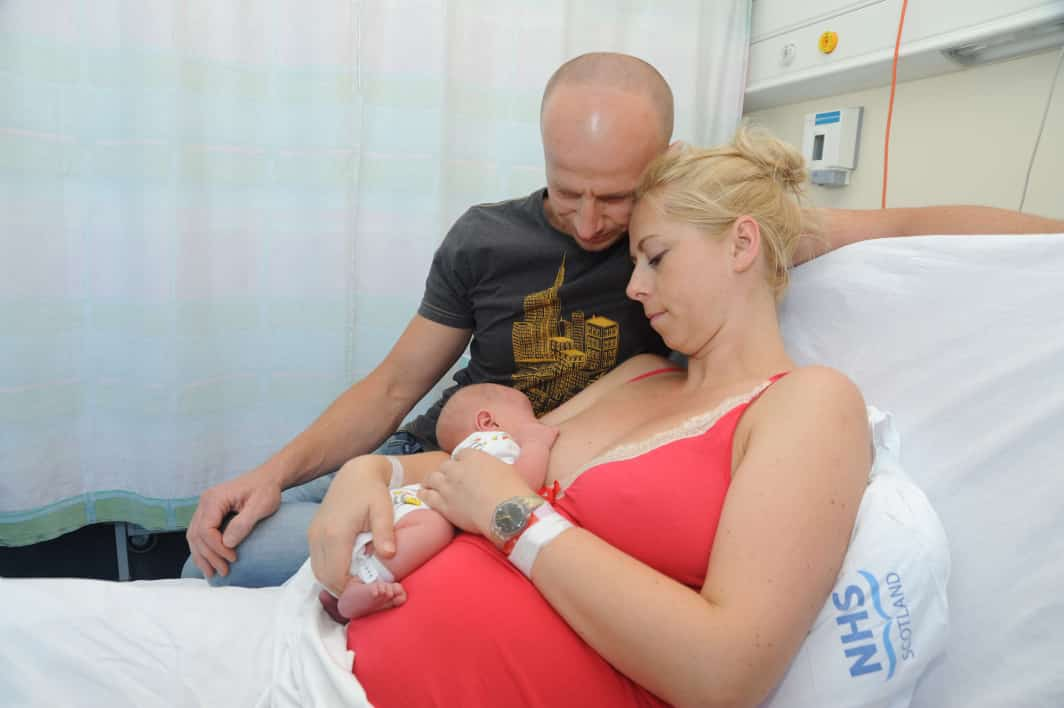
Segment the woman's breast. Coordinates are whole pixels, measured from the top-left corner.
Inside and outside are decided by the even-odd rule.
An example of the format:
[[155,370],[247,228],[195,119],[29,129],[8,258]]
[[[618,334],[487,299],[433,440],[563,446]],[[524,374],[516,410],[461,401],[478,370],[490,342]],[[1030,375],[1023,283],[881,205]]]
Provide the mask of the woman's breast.
[[567,421],[560,426],[560,432],[551,450],[548,467],[547,481],[567,480],[578,470],[584,467],[609,446],[616,435],[603,425],[589,419],[585,421],[573,420]]
[[548,469],[548,481],[558,480],[565,484],[575,479],[579,472],[598,457],[670,412],[671,406],[664,406],[659,402],[668,400],[667,396],[645,395],[636,398],[633,391],[621,389],[559,425],[559,435],[551,450]]

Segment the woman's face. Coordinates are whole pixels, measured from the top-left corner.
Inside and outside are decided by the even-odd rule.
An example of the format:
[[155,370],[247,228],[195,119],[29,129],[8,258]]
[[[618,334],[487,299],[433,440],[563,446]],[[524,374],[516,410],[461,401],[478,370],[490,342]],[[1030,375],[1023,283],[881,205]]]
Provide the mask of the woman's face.
[[652,195],[640,200],[635,207],[629,227],[630,251],[634,267],[626,292],[628,297],[641,303],[653,329],[658,332],[671,349],[689,355],[698,352],[710,341],[723,322],[723,298],[732,274],[728,254],[728,239],[715,237],[688,223],[667,217],[661,211],[659,197]]

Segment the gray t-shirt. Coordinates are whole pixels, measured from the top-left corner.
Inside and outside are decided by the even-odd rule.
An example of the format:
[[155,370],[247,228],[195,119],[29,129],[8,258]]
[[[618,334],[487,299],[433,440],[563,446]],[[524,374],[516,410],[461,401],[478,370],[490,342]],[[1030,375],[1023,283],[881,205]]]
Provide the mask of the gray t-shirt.
[[648,351],[665,355],[669,351],[649,326],[641,306],[624,295],[631,268],[626,237],[604,252],[590,253],[581,249],[572,238],[551,226],[544,212],[545,189],[523,198],[473,207],[458,219],[436,252],[418,313],[427,319],[451,327],[473,330],[469,365],[453,376],[456,385],[446,390],[441,400],[403,428],[432,447],[436,447],[435,424],[444,403],[459,387],[473,383],[496,383],[518,388],[528,396],[537,415],[546,413],[631,356]]

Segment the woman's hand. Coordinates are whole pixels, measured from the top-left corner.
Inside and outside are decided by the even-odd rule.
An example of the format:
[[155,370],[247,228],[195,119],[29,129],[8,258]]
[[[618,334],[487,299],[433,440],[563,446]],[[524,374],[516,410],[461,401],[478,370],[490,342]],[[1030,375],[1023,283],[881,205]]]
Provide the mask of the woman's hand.
[[311,563],[314,574],[320,583],[338,596],[344,588],[350,576],[351,555],[356,537],[362,531],[372,531],[375,553],[386,558],[395,554],[393,509],[387,483],[391,473],[390,464],[384,456],[371,455],[355,458],[344,465],[337,473],[308,530],[308,539]]
[[452,524],[466,531],[490,537],[489,532],[492,516],[498,503],[514,496],[535,494],[513,467],[484,452],[470,449],[465,449],[459,452],[456,459],[446,461],[424,479],[420,496],[425,502],[445,516]]

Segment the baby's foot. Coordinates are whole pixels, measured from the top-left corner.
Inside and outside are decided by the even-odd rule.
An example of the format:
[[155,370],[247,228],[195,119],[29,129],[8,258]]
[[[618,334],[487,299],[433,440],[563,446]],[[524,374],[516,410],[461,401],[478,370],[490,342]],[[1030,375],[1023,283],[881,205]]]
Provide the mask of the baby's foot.
[[338,608],[338,600],[327,591],[323,589],[319,594],[319,599],[323,608],[332,619],[341,624],[346,624],[349,620],[341,614]]
[[354,619],[377,611],[401,606],[406,600],[406,594],[401,584],[397,582],[375,582],[366,584],[352,578],[347,585],[340,597],[338,603],[338,610],[341,615],[349,619]]

